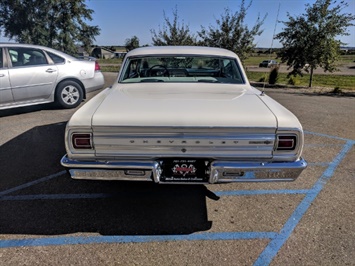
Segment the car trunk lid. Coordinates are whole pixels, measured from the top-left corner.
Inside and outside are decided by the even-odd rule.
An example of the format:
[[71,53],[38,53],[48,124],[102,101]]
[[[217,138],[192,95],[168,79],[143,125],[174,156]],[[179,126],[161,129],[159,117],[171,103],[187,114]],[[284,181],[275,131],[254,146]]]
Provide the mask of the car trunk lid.
[[143,158],[150,159],[168,157],[231,158],[270,158],[273,152],[277,122],[273,114],[254,92],[249,92],[242,86],[235,90],[233,86],[228,86],[205,84],[198,88],[190,85],[173,84],[167,89],[156,84],[148,84],[143,89],[130,83],[120,89],[114,88],[95,113],[92,120],[93,132],[93,138],[96,155],[104,159],[137,158]]
[[254,92],[249,92],[246,87],[226,84],[199,84],[199,87],[192,83],[183,84],[179,83],[173,83],[168,86],[158,83],[140,85],[134,84],[117,85],[106,98],[98,108],[92,118],[92,127],[109,126],[137,126],[144,127],[149,126],[172,127],[250,127],[271,128],[276,129],[277,123],[275,116]]

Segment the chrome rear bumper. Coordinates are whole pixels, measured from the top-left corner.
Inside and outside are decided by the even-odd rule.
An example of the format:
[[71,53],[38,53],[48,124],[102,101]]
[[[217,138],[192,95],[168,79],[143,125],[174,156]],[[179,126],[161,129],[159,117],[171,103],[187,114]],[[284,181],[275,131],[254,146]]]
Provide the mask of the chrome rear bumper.
[[208,182],[195,182],[191,180],[187,182],[173,182],[175,181],[163,182],[161,179],[162,169],[159,161],[127,161],[95,162],[71,160],[66,155],[61,159],[61,164],[68,169],[70,174],[73,179],[102,180],[115,180],[138,181],[153,181],[157,183],[176,183],[180,184],[187,183],[211,183],[250,182],[294,181],[307,166],[307,162],[302,159],[292,162],[255,162],[213,161],[210,165]]
[[159,161],[128,161],[100,162],[78,161],[69,159],[66,155],[61,159],[61,164],[68,169],[72,178],[77,179],[100,180],[117,180],[140,181],[153,181],[157,183],[177,183],[181,184],[188,183],[190,184],[207,183],[213,184],[218,183],[243,182],[262,182],[285,181],[294,181],[307,166],[307,162],[303,159],[293,162],[246,162],[224,161],[213,161],[209,168],[209,175],[208,182],[196,182],[193,180],[185,182],[181,181],[175,182],[174,181],[164,182],[161,179],[162,169]]
[[211,170],[210,183],[217,183],[240,182],[260,182],[283,181],[294,181],[301,173],[307,166],[307,162],[301,158],[300,160],[293,162],[273,162],[269,163],[247,162],[214,161],[211,165]]

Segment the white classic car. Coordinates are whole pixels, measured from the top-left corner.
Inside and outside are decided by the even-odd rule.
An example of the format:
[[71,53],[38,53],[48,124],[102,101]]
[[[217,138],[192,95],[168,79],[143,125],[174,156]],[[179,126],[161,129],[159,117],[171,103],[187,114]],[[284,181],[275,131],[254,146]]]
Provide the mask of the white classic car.
[[71,118],[67,124],[65,135],[65,143],[67,154],[61,159],[61,164],[68,169],[72,178],[76,179],[153,181],[157,183],[216,183],[250,181],[294,181],[306,167],[307,163],[301,157],[304,140],[302,125],[292,113],[275,101],[250,85],[239,59],[235,53],[224,49],[203,47],[176,47],[153,47],[139,48],[129,52],[125,58],[116,83],[102,91],[78,110]]

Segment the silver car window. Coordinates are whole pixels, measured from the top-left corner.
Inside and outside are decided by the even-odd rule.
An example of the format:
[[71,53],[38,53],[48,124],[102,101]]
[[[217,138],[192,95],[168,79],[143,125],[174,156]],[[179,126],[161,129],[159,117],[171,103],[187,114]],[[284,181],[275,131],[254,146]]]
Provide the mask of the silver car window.
[[48,64],[46,57],[42,50],[30,48],[18,47],[12,47],[8,49],[10,57],[11,62],[13,67],[24,66],[30,66]]
[[162,55],[158,56],[148,56],[127,58],[121,75],[120,82],[126,83],[147,82],[193,82],[216,83],[239,84],[243,84],[245,83],[240,66],[234,58],[229,58],[214,56],[178,55]]
[[47,51],[46,52],[56,65],[57,64],[64,63],[65,61],[65,59],[57,55]]

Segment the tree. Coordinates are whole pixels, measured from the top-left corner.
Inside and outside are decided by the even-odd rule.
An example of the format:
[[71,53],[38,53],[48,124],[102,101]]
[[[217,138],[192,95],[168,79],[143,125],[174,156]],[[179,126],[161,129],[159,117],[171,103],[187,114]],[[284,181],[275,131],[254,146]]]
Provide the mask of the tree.
[[345,1],[337,2],[337,0],[317,0],[312,6],[306,3],[306,13],[299,16],[293,17],[288,13],[287,15],[289,20],[283,23],[285,27],[282,32],[278,33],[275,38],[280,40],[280,42],[283,46],[278,54],[282,62],[287,62],[288,67],[293,70],[288,75],[302,75],[302,69],[310,73],[309,87],[312,87],[313,71],[318,67],[322,67],[325,71],[333,72],[336,68],[336,63],[340,54],[340,46],[344,44],[335,37],[348,34],[347,27],[354,25],[352,22],[355,18],[355,16],[351,14],[342,13],[342,10],[349,5]]
[[87,8],[84,0],[0,0],[0,28],[4,32],[4,36],[12,40],[23,43],[43,45],[64,51],[70,54],[76,54],[76,45],[79,44],[87,48],[91,45],[100,31],[99,26],[90,26],[84,21],[91,21],[93,10]]
[[205,27],[201,26],[202,30],[197,34],[201,38],[200,45],[224,48],[232,51],[238,54],[241,60],[245,60],[255,47],[254,43],[254,37],[262,34],[261,26],[262,26],[267,15],[265,15],[262,19],[259,14],[254,25],[250,30],[245,23],[247,12],[253,2],[251,0],[247,6],[245,6],[245,0],[242,0],[240,9],[233,14],[230,9],[226,8],[224,15],[222,14],[220,19],[216,19],[216,26],[209,26],[207,30]]
[[174,11],[173,9],[173,19],[172,23],[167,17],[164,10],[164,16],[165,24],[161,30],[159,26],[158,34],[154,29],[151,30],[152,38],[153,45],[158,46],[165,46],[170,45],[174,46],[181,45],[195,45],[196,40],[194,36],[190,32],[189,26],[186,26],[183,21],[180,26],[177,8],[176,6]]
[[136,36],[131,37],[133,38],[127,38],[125,41],[125,47],[127,52],[134,49],[139,47],[140,46],[139,42],[139,38]]

